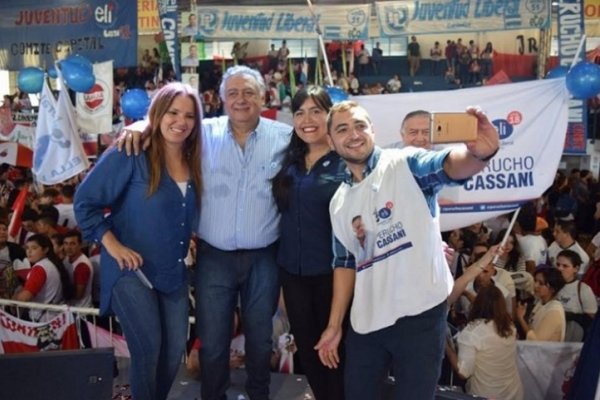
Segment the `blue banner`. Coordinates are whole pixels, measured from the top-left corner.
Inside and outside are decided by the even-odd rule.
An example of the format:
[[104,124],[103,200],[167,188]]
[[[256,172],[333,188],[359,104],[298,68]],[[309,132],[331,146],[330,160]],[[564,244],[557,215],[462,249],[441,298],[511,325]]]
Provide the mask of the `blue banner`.
[[180,54],[180,47],[178,37],[177,19],[178,20],[177,0],[158,0],[159,14],[160,24],[171,62],[178,80],[181,80],[181,70],[179,54]]
[[545,0],[403,0],[401,1],[384,1],[375,3],[377,14],[382,36],[392,37],[419,34],[433,34],[457,32],[474,32],[550,28],[551,13],[550,2]]
[[[565,66],[570,66],[574,59],[582,61],[585,56],[585,44],[580,54],[577,53],[581,39],[584,33],[583,0],[559,0],[558,5],[558,45],[560,65]],[[578,155],[586,155],[587,131],[587,102],[584,100],[570,99],[569,104],[569,117],[564,149],[564,153]]]
[[269,39],[312,39],[316,38],[317,23],[322,31],[323,38],[327,40],[357,39],[368,40],[368,28],[371,11],[369,4],[355,4],[353,5],[319,5],[315,7],[315,14],[314,18],[307,5],[299,6],[292,5],[278,6],[259,6],[247,7],[241,6],[197,7],[198,19],[198,36],[207,39],[233,39],[246,38]]
[[94,63],[113,59],[115,67],[137,66],[137,1],[85,0],[2,0],[0,19],[0,69],[18,70],[26,66],[50,67],[57,60],[63,58],[70,53],[84,56]]

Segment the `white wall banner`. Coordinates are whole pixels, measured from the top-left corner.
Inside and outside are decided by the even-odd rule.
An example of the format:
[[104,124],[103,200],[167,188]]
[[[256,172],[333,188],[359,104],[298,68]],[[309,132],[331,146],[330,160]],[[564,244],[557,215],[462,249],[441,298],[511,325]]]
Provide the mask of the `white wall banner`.
[[77,93],[76,98],[77,122],[82,132],[89,134],[108,133],[112,131],[113,86],[113,60],[93,64],[93,71],[96,81],[93,87],[86,93]]
[[499,132],[501,140],[501,149],[484,170],[467,181],[461,186],[444,188],[440,194],[441,226],[443,231],[465,226],[510,212],[527,200],[539,197],[552,183],[562,154],[568,117],[569,97],[564,78],[449,91],[393,94],[373,96],[358,96],[353,98],[367,109],[373,121],[377,145],[385,147],[400,141],[400,129],[403,118],[409,111],[424,110],[431,112],[462,112],[470,105],[478,105],[484,110]]
[[[251,7],[232,6],[230,7],[197,7],[198,21],[198,35],[203,38],[214,39],[232,38],[297,39],[316,39],[316,29],[314,21],[307,6],[261,6]],[[316,17],[324,39],[328,40],[349,39],[368,39],[368,24],[370,13],[370,5],[316,5],[315,10]]]
[[413,0],[409,1],[388,1],[375,3],[382,36],[402,36],[415,34],[463,32],[476,31],[492,31],[534,28],[546,28],[550,26],[551,11],[549,2],[542,0],[532,0],[496,1],[478,0],[474,1],[466,0]]

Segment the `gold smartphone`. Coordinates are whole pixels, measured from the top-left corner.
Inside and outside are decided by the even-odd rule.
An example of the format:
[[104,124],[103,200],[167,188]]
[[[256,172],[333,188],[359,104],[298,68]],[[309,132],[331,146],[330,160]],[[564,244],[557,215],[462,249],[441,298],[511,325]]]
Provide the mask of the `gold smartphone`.
[[477,127],[478,122],[476,117],[470,114],[464,113],[449,113],[443,112],[435,113],[431,113],[430,139],[431,143],[444,143],[463,142],[475,140],[478,136]]

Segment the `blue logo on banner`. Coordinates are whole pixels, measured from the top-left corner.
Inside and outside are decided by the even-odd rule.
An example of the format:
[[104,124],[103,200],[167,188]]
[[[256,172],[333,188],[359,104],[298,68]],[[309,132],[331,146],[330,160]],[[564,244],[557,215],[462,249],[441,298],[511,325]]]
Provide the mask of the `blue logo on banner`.
[[113,28],[117,24],[118,6],[115,1],[110,1],[105,4],[97,6],[93,11],[95,20],[98,26],[103,29]]
[[405,6],[400,6],[394,7],[390,6],[388,7],[384,7],[385,23],[389,30],[397,32],[401,32],[405,31],[408,23],[408,8]]
[[359,9],[360,10],[355,10],[348,13],[347,18],[348,23],[352,26],[355,27],[365,24],[366,20],[366,15],[364,11]]
[[496,128],[498,132],[500,139],[500,140],[504,140],[508,138],[513,134],[514,128],[507,120],[503,119],[498,119],[491,122],[493,123],[493,124]]

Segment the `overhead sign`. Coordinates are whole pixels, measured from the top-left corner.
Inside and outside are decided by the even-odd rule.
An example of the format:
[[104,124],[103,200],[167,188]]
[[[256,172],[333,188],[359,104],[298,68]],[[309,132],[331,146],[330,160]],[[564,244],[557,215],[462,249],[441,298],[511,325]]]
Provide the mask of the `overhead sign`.
[[382,36],[390,37],[417,34],[480,31],[490,31],[539,28],[549,28],[551,14],[550,3],[544,0],[415,0],[413,1],[388,1],[375,3]]
[[69,53],[78,53],[94,62],[98,62],[113,59],[116,67],[137,66],[137,3],[111,0],[3,0],[0,18],[0,69],[18,70],[26,66],[51,66],[58,59]]
[[[198,35],[203,38],[210,39],[236,38],[295,39],[310,39],[316,37],[316,24],[307,6],[295,6],[243,7],[234,6],[230,7],[197,7],[198,19]],[[316,20],[323,34],[324,39],[332,40],[341,39],[368,39],[368,22],[370,14],[370,5],[339,5],[317,6],[315,10]]]
[[584,0],[584,5],[585,29],[586,35],[589,37],[600,37],[600,0]]
[[158,11],[158,3],[154,0],[138,0],[137,11],[138,9],[138,34],[142,35],[147,34],[153,34],[157,33],[161,31],[159,18]]

